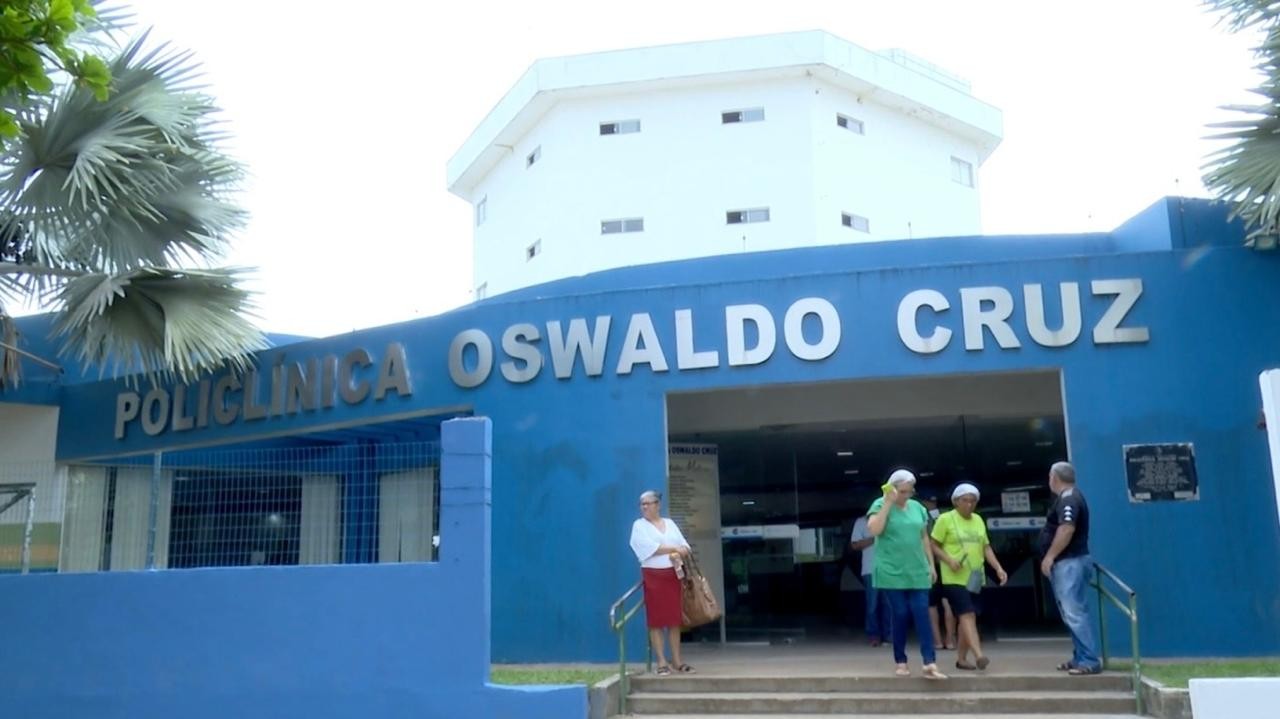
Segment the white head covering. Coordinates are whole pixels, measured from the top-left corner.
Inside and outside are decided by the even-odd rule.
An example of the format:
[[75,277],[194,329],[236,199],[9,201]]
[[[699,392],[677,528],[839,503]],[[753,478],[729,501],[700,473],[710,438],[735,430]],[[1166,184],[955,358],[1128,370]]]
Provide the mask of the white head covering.
[[887,482],[896,488],[900,485],[909,483],[914,485],[916,482],[916,478],[914,474],[908,470],[904,469],[898,469],[891,474]]
[[974,484],[965,482],[958,485],[953,491],[951,495],[951,499],[953,503],[962,496],[970,494],[974,495],[976,498],[980,498],[980,493],[978,489]]

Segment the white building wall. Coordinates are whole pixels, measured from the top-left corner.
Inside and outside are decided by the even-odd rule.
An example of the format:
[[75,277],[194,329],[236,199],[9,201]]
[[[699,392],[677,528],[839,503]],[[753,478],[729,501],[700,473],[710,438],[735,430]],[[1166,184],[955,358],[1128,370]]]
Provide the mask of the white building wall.
[[[980,186],[978,147],[931,124],[858,96],[852,92],[815,80],[813,96],[815,183],[817,189],[818,233],[810,244],[822,245],[883,240],[981,234],[978,193]],[[974,168],[975,187],[966,187],[951,180],[951,157],[967,160]],[[870,219],[870,233],[858,232],[840,225],[841,212],[851,212]],[[836,125],[837,113],[863,121],[865,134],[860,136]]]
[[[55,466],[55,452],[59,411],[57,407],[11,403],[0,403],[0,483],[17,483],[36,482],[36,522],[61,522],[62,504],[65,493],[63,471]],[[19,508],[15,506],[8,511],[0,521],[18,521]]]
[[[867,83],[836,83],[827,73],[782,68],[772,71],[590,87],[563,91],[552,100],[529,99],[516,125],[521,131],[494,142],[504,155],[463,190],[474,206],[484,200],[487,220],[474,233],[474,286],[479,297],[610,268],[743,252],[880,240],[980,234],[979,167],[989,150],[974,133],[944,128],[948,123],[916,114],[931,112]],[[940,106],[975,100],[960,88],[889,63],[914,95],[934,98]],[[725,211],[769,207],[770,222],[727,225]],[[601,220],[644,218],[644,232],[601,235]],[[764,107],[765,121],[723,125],[722,111]],[[600,122],[641,120],[640,133],[600,136]],[[952,181],[951,157],[964,159],[973,166],[974,188]],[[841,225],[841,212],[853,212],[871,221],[868,234]],[[836,126],[836,112],[864,122],[864,136]],[[540,159],[530,168],[526,158],[539,147]],[[539,254],[528,259],[527,249],[540,242]],[[539,64],[535,74],[557,68]]]
[[[557,103],[477,188],[475,198],[486,198],[487,219],[475,232],[476,287],[486,282],[488,294],[613,267],[736,252],[795,247],[814,232],[811,133],[805,83],[778,82],[704,86],[637,95],[619,94]],[[762,122],[722,125],[721,111],[764,106],[767,118]],[[769,207],[771,222],[726,225],[727,210]],[[644,217],[644,232],[601,235],[601,220]],[[600,122],[641,119],[641,133],[600,136]],[[541,238],[541,255],[526,261],[526,247]],[[541,160],[527,168],[526,157],[541,146]]]

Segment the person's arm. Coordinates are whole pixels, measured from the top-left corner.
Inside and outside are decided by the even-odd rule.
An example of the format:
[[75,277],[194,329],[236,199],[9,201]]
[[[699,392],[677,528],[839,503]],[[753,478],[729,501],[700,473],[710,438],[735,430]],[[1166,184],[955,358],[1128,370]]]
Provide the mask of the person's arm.
[[945,541],[949,531],[949,527],[943,521],[939,520],[935,525],[931,536],[932,542],[932,554],[954,571],[959,571],[961,567],[961,561],[950,556],[943,548],[942,545]]
[[1047,577],[1051,577],[1051,571],[1056,559],[1067,547],[1070,543],[1075,531],[1075,524],[1059,524],[1051,544],[1042,561],[1041,566],[1042,574]]
[[878,511],[868,517],[868,530],[873,537],[878,537],[883,533],[887,524],[889,513],[897,497],[897,489],[895,488],[884,496],[881,506]]
[[984,545],[984,556],[987,563],[995,570],[999,585],[1002,586],[1006,584],[1008,576],[998,560],[990,544]]
[[937,539],[933,539],[929,542],[932,549],[932,553],[937,559],[945,564],[954,571],[959,571],[961,568],[961,562],[948,554],[943,548]]
[[867,521],[865,517],[858,519],[854,526],[851,536],[849,545],[852,550],[859,551],[863,550],[871,546],[875,541],[874,537],[870,536],[867,530]]
[[927,566],[928,564],[930,579],[930,585],[937,583],[938,577],[935,563],[932,559],[933,552],[932,551],[933,543],[929,536],[926,529],[922,529],[921,534],[922,549]]

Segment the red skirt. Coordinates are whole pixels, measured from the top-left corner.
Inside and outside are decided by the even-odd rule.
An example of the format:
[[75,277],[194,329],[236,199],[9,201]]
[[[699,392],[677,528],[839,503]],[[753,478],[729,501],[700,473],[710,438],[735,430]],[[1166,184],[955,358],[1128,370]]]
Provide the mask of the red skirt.
[[647,624],[648,628],[677,627],[683,625],[681,583],[674,568],[642,568],[643,590]]

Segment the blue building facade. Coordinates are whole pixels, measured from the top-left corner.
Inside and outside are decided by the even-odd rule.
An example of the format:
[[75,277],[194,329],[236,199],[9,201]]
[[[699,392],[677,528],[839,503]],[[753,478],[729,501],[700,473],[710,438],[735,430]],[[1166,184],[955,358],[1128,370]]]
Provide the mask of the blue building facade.
[[[982,402],[1019,404],[1019,377],[1040,376],[1059,394],[1060,412],[1046,420],[1062,435],[1044,444],[1073,462],[1091,507],[1093,556],[1132,584],[1141,597],[1143,653],[1156,656],[1280,654],[1280,525],[1265,432],[1259,431],[1259,373],[1280,365],[1280,257],[1243,248],[1243,233],[1222,207],[1199,201],[1168,198],[1109,234],[947,238],[745,254],[610,271],[508,293],[429,319],[285,345],[260,354],[255,374],[218,376],[182,387],[95,380],[29,387],[1,399],[59,405],[58,460],[69,463],[188,448],[293,443],[314,435],[470,415],[491,417],[493,425],[493,659],[500,661],[607,660],[617,647],[604,618],[609,604],[639,578],[626,540],[641,490],[667,487],[669,444],[715,438],[716,415],[743,414],[770,397],[832,417],[819,396],[873,383],[884,390],[880,405],[848,408],[864,420],[880,408],[924,403],[993,381]],[[1199,494],[1176,501],[1135,501],[1126,477],[1126,445],[1192,444]],[[864,492],[884,480],[869,469],[846,489],[824,483],[823,496]],[[1030,482],[1043,482],[1048,463],[1020,468]],[[732,579],[736,560],[725,559],[729,593],[746,586]],[[742,440],[770,431],[761,425],[753,435],[727,419]],[[893,425],[913,434],[907,411]],[[937,478],[942,495],[958,475]],[[910,466],[911,458],[889,452],[882,456]],[[972,463],[964,477],[983,483]]]

